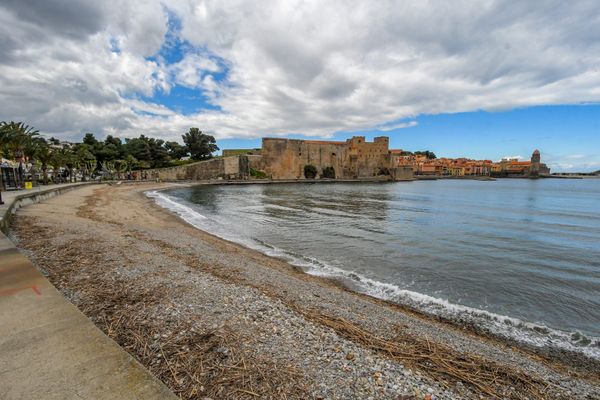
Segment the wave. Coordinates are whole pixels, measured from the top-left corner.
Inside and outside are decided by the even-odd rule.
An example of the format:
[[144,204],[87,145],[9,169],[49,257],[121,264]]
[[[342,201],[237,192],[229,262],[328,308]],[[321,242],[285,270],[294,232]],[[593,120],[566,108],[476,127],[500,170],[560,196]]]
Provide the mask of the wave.
[[594,359],[600,359],[600,338],[587,336],[579,332],[566,332],[512,317],[498,314],[472,307],[452,303],[444,299],[400,288],[396,285],[375,280],[358,273],[342,269],[320,260],[275,247],[258,239],[240,236],[215,223],[209,218],[190,207],[158,191],[149,191],[145,194],[154,200],[158,205],[171,211],[193,226],[227,240],[241,244],[270,256],[281,258],[309,274],[338,280],[353,290],[385,300],[391,301],[427,314],[445,319],[456,323],[469,325],[488,333],[536,347],[550,347],[583,354]]

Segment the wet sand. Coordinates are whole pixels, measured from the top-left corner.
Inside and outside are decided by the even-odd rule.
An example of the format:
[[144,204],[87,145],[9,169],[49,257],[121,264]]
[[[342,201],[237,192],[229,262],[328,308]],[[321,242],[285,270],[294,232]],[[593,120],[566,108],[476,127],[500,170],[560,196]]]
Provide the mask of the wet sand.
[[542,356],[481,335],[351,291],[332,281],[307,275],[285,262],[202,232],[155,205],[142,191],[169,186],[165,184],[123,185],[85,187],[19,211],[12,229],[21,247],[57,287],[94,322],[183,398],[403,398],[424,398],[428,392],[438,399],[505,398],[523,399],[600,398],[597,364],[575,356],[569,362],[560,363],[556,356]]

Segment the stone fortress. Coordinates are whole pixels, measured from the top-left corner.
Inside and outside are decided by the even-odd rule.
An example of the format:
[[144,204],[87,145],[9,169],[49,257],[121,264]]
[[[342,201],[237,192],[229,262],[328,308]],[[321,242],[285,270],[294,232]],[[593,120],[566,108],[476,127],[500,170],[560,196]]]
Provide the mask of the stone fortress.
[[[278,138],[262,138],[262,148],[246,149],[228,149],[223,151],[223,156],[208,160],[174,167],[143,171],[135,175],[144,179],[177,180],[240,180],[261,179],[284,180],[327,179],[393,181],[413,180],[416,176],[459,177],[524,177],[535,178],[549,175],[550,170],[541,160],[540,152],[535,149],[529,162],[516,159],[504,159],[495,163],[490,160],[473,160],[465,158],[428,158],[425,154],[407,152],[399,149],[389,149],[389,137],[375,137],[372,142],[367,141],[364,136],[355,136],[345,141],[331,141]],[[307,174],[307,167],[313,171],[314,176]]]
[[323,176],[326,168],[333,172],[335,178],[342,179],[364,179],[376,177],[386,178],[390,180],[401,180],[412,179],[412,170],[404,166],[394,166],[393,155],[389,148],[389,137],[377,137],[371,142],[366,141],[364,136],[355,136],[345,141],[327,141],[305,140],[274,138],[263,138],[261,155],[263,169],[267,175],[273,179],[304,179],[304,167],[311,164],[316,167],[318,176]]
[[373,142],[367,142],[363,136],[356,136],[344,141],[325,141],[272,138],[262,138],[262,149],[231,149],[223,151],[223,157],[180,166],[151,170],[137,174],[148,179],[173,180],[208,180],[212,179],[233,180],[245,180],[255,178],[263,178],[275,180],[295,180],[314,179],[305,175],[305,167],[312,166],[316,171],[315,179],[333,178],[338,179],[373,180],[392,180],[396,181],[413,179],[413,171],[410,166],[399,165],[393,152],[389,150],[389,139],[385,137],[376,137]]

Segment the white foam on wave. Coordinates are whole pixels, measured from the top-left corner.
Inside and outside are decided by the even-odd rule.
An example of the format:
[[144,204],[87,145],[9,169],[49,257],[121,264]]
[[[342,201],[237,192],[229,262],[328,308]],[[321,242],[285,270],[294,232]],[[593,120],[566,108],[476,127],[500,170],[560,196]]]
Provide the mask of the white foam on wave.
[[484,310],[452,303],[446,300],[425,294],[403,289],[396,285],[377,281],[360,274],[342,269],[311,257],[302,256],[276,247],[256,239],[240,237],[224,229],[217,229],[210,219],[191,208],[158,191],[150,191],[145,194],[152,198],[158,205],[171,211],[193,226],[225,239],[238,243],[273,257],[283,258],[291,264],[301,268],[308,274],[341,280],[353,289],[371,296],[401,304],[428,314],[441,317],[454,322],[476,326],[489,333],[537,347],[547,346],[584,354],[595,359],[600,359],[600,338],[586,336],[578,332],[566,332],[549,328],[542,325],[523,321],[517,318],[501,315]]
[[149,191],[144,193],[149,197],[153,198],[156,203],[160,206],[169,210],[173,212],[192,225],[198,228],[201,228],[195,224],[200,220],[207,218],[191,208],[173,200],[169,197],[163,194],[159,191]]

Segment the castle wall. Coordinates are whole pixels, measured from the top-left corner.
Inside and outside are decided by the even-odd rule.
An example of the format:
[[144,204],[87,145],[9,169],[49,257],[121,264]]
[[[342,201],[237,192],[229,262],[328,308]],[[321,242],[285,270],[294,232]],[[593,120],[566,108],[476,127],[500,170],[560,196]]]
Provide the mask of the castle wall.
[[263,138],[262,154],[265,172],[274,179],[304,179],[304,166],[313,164],[317,169],[320,176],[326,167],[334,167],[336,178],[363,178],[376,176],[383,171],[388,171],[390,167],[389,143],[387,138],[377,138],[372,142],[366,142],[364,137],[354,137],[344,142],[315,141],[305,140],[269,138]]
[[[143,171],[135,171],[136,179],[141,179],[144,175],[148,179],[152,180],[159,179],[163,181],[190,180],[195,181],[204,180],[227,179],[246,179],[249,174],[249,165],[248,156],[236,156],[232,157],[217,158],[179,166],[147,170]],[[252,156],[256,158],[261,156]]]
[[164,181],[187,180],[193,181],[222,179],[227,180],[240,180],[250,179],[250,170],[263,171],[270,179],[305,179],[304,172],[305,165],[314,165],[317,169],[318,178],[322,178],[324,169],[331,167],[335,173],[335,178],[342,179],[372,178],[377,177],[383,179],[402,180],[413,179],[413,170],[408,166],[392,165],[392,156],[389,150],[389,141],[387,137],[379,137],[368,143],[364,137],[357,136],[345,141],[319,141],[272,138],[264,138],[260,155],[242,155],[218,158],[179,166],[135,172],[136,179],[159,179]]

